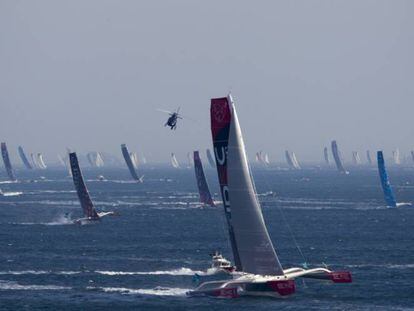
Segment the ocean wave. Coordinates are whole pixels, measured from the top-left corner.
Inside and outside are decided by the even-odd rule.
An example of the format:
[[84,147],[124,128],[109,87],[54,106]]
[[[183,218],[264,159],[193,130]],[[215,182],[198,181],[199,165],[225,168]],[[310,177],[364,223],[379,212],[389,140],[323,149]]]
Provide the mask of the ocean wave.
[[68,290],[72,288],[70,287],[61,286],[53,285],[31,285],[33,284],[27,285],[22,285],[14,281],[6,281],[0,280],[0,290]]
[[74,223],[70,215],[64,216],[66,215],[60,215],[52,221],[48,222],[41,222],[37,223],[33,222],[11,223],[9,224],[16,225],[42,225],[49,226],[68,225],[73,225]]
[[162,287],[158,287],[151,289],[138,289],[119,287],[87,287],[87,289],[92,290],[100,290],[109,293],[117,293],[135,295],[141,295],[164,296],[185,296],[185,293],[191,289],[175,288]]

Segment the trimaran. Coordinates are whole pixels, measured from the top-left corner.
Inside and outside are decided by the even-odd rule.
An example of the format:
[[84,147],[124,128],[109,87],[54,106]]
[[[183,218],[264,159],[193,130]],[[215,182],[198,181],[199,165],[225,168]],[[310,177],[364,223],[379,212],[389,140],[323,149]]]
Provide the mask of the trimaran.
[[351,282],[351,274],[346,271],[334,272],[322,267],[313,269],[293,268],[283,269],[277,256],[265,224],[249,167],[242,135],[234,104],[230,95],[223,98],[216,98],[211,100],[211,128],[220,187],[232,250],[237,272],[230,280],[215,281],[203,283],[194,290],[188,292],[188,296],[208,296],[234,298],[245,295],[280,297],[295,293],[295,279],[300,277],[330,280],[336,283],[346,283]]

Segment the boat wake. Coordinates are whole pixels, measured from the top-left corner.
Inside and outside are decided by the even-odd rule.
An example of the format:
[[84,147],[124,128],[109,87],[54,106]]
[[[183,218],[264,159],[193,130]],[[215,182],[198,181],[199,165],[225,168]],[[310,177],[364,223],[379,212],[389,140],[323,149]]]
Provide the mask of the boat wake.
[[43,222],[37,223],[33,222],[13,223],[10,224],[17,225],[43,225],[48,226],[67,225],[73,225],[74,223],[72,219],[71,220],[71,215],[60,215],[54,220],[50,222]]
[[182,268],[162,271],[149,271],[145,272],[137,271],[139,272],[127,271],[99,271],[101,270],[94,271],[99,274],[112,276],[125,275],[164,275],[185,276],[191,276],[195,274],[203,274],[206,272],[200,271],[195,271],[189,268],[187,268],[182,267]]
[[22,271],[0,271],[0,275],[44,275],[48,274],[61,275],[72,275],[82,273],[79,271],[56,271],[36,270],[24,270]]
[[23,192],[3,192],[2,195],[6,197],[7,195],[7,197],[10,196],[18,196],[23,194]]
[[189,289],[178,288],[160,287],[156,287],[152,289],[136,289],[120,287],[87,287],[87,289],[92,290],[97,290],[102,291],[108,293],[117,293],[133,295],[140,295],[161,296],[184,296]]
[[70,287],[52,285],[22,285],[17,282],[13,281],[6,281],[0,280],[0,290],[68,290],[72,288]]

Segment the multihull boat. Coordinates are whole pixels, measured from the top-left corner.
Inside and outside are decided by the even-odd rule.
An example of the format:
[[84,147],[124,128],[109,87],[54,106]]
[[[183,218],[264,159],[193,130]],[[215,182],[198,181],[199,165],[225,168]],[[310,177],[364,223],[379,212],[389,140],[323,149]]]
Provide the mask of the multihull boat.
[[240,127],[232,97],[227,97],[211,99],[211,126],[215,156],[226,221],[236,269],[232,279],[219,281],[205,282],[195,289],[186,293],[190,296],[207,296],[233,298],[244,296],[260,296],[283,297],[295,293],[295,279],[301,277],[330,280],[336,283],[348,283],[352,281],[351,274],[347,271],[334,272],[324,268],[307,269],[297,268],[283,269],[272,243],[266,227],[250,170]]

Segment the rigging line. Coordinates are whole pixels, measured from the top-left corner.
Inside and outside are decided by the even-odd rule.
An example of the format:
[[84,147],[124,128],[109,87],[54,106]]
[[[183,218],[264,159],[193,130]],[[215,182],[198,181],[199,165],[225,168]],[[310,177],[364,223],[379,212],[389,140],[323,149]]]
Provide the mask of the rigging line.
[[[294,234],[292,229],[287,221],[282,208],[277,203],[276,205],[282,217],[282,219],[288,229],[288,230],[295,245],[304,262],[304,265],[307,265],[307,261],[297,240]],[[268,189],[264,189],[273,193],[273,197],[275,197],[275,194],[271,189],[270,185],[265,177],[263,172],[259,168],[259,173],[264,181],[265,185]],[[260,202],[257,191],[255,185],[254,186],[257,200]],[[250,169],[250,164],[248,164],[250,174],[252,177],[251,167]]]

